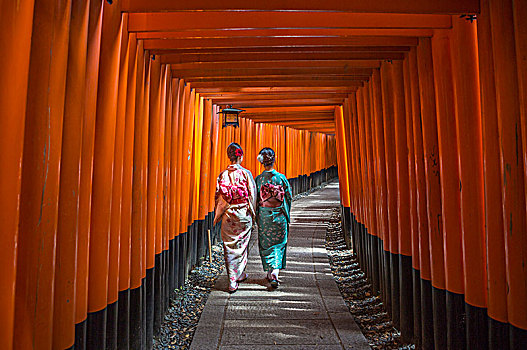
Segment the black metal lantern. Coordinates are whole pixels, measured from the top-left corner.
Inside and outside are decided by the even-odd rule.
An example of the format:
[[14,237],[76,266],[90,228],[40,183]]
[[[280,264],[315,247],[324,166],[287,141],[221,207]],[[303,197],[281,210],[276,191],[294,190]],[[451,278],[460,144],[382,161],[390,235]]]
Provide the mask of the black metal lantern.
[[218,112],[222,114],[222,127],[230,126],[239,127],[239,122],[238,117],[240,112],[244,112],[244,110],[233,108],[232,105],[225,108]]

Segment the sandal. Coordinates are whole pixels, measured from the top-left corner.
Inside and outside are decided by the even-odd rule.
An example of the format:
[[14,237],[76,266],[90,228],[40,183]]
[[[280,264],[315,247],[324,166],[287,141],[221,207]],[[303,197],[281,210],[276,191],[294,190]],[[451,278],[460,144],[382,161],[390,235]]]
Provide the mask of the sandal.
[[228,292],[229,290],[230,295],[231,294],[235,293],[238,289],[239,285],[237,282],[234,288],[230,286],[229,287]]
[[276,279],[271,279],[270,281],[271,287],[274,287],[272,288],[277,289],[279,285],[279,281]]
[[239,283],[243,282],[247,280],[249,276],[248,274],[244,272],[242,276],[240,276],[240,278],[236,281]]

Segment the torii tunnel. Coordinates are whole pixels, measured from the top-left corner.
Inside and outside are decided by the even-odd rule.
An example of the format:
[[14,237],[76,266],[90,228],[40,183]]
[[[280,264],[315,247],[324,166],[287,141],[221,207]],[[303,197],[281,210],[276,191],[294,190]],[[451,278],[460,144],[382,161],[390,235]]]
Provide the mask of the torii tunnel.
[[[245,149],[244,166],[257,175],[263,170],[255,155],[265,145],[277,150],[277,169],[289,178],[297,194],[338,175],[344,229],[364,271],[404,338],[424,349],[527,349],[527,0],[389,0],[367,1],[318,0],[264,1],[228,0],[84,0],[0,0],[0,283],[0,349],[148,349],[174,290],[184,283],[190,269],[206,254],[207,232],[212,226],[216,175],[229,164],[224,149],[235,140]],[[239,128],[222,128],[218,110],[228,105],[243,109]]]

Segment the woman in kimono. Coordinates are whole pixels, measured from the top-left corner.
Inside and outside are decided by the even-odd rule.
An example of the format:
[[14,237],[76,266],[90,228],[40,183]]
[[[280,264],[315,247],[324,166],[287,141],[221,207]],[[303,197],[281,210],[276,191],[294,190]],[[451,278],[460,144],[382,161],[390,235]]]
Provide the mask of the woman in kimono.
[[231,143],[226,150],[231,163],[218,177],[215,199],[216,200],[214,226],[221,220],[221,236],[223,241],[225,264],[230,283],[228,292],[233,293],[238,289],[238,283],[246,280],[248,276],[244,271],[247,265],[248,253],[248,245],[253,223],[253,218],[255,215],[255,184],[251,173],[240,165],[243,159],[243,151],[240,145],[236,143]]
[[264,165],[265,169],[256,179],[257,193],[257,220],[259,228],[259,250],[262,262],[263,268],[267,273],[267,278],[273,288],[277,288],[279,284],[279,275],[280,269],[286,268],[286,250],[292,198],[292,194],[290,185],[286,177],[274,169],[275,157],[274,151],[270,148],[263,148],[260,152],[257,159]]

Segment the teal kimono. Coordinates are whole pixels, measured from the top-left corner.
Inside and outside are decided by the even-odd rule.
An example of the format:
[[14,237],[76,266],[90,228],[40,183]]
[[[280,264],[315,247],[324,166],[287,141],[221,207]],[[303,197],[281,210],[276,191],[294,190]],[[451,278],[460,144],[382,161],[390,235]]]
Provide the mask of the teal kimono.
[[[261,258],[264,272],[273,269],[281,269],[286,267],[286,250],[292,198],[292,194],[290,185],[286,177],[274,169],[270,171],[265,171],[256,178],[257,192],[257,221],[259,228],[259,251]],[[279,203],[281,200],[281,205],[277,207],[266,207],[264,202],[270,198]]]

